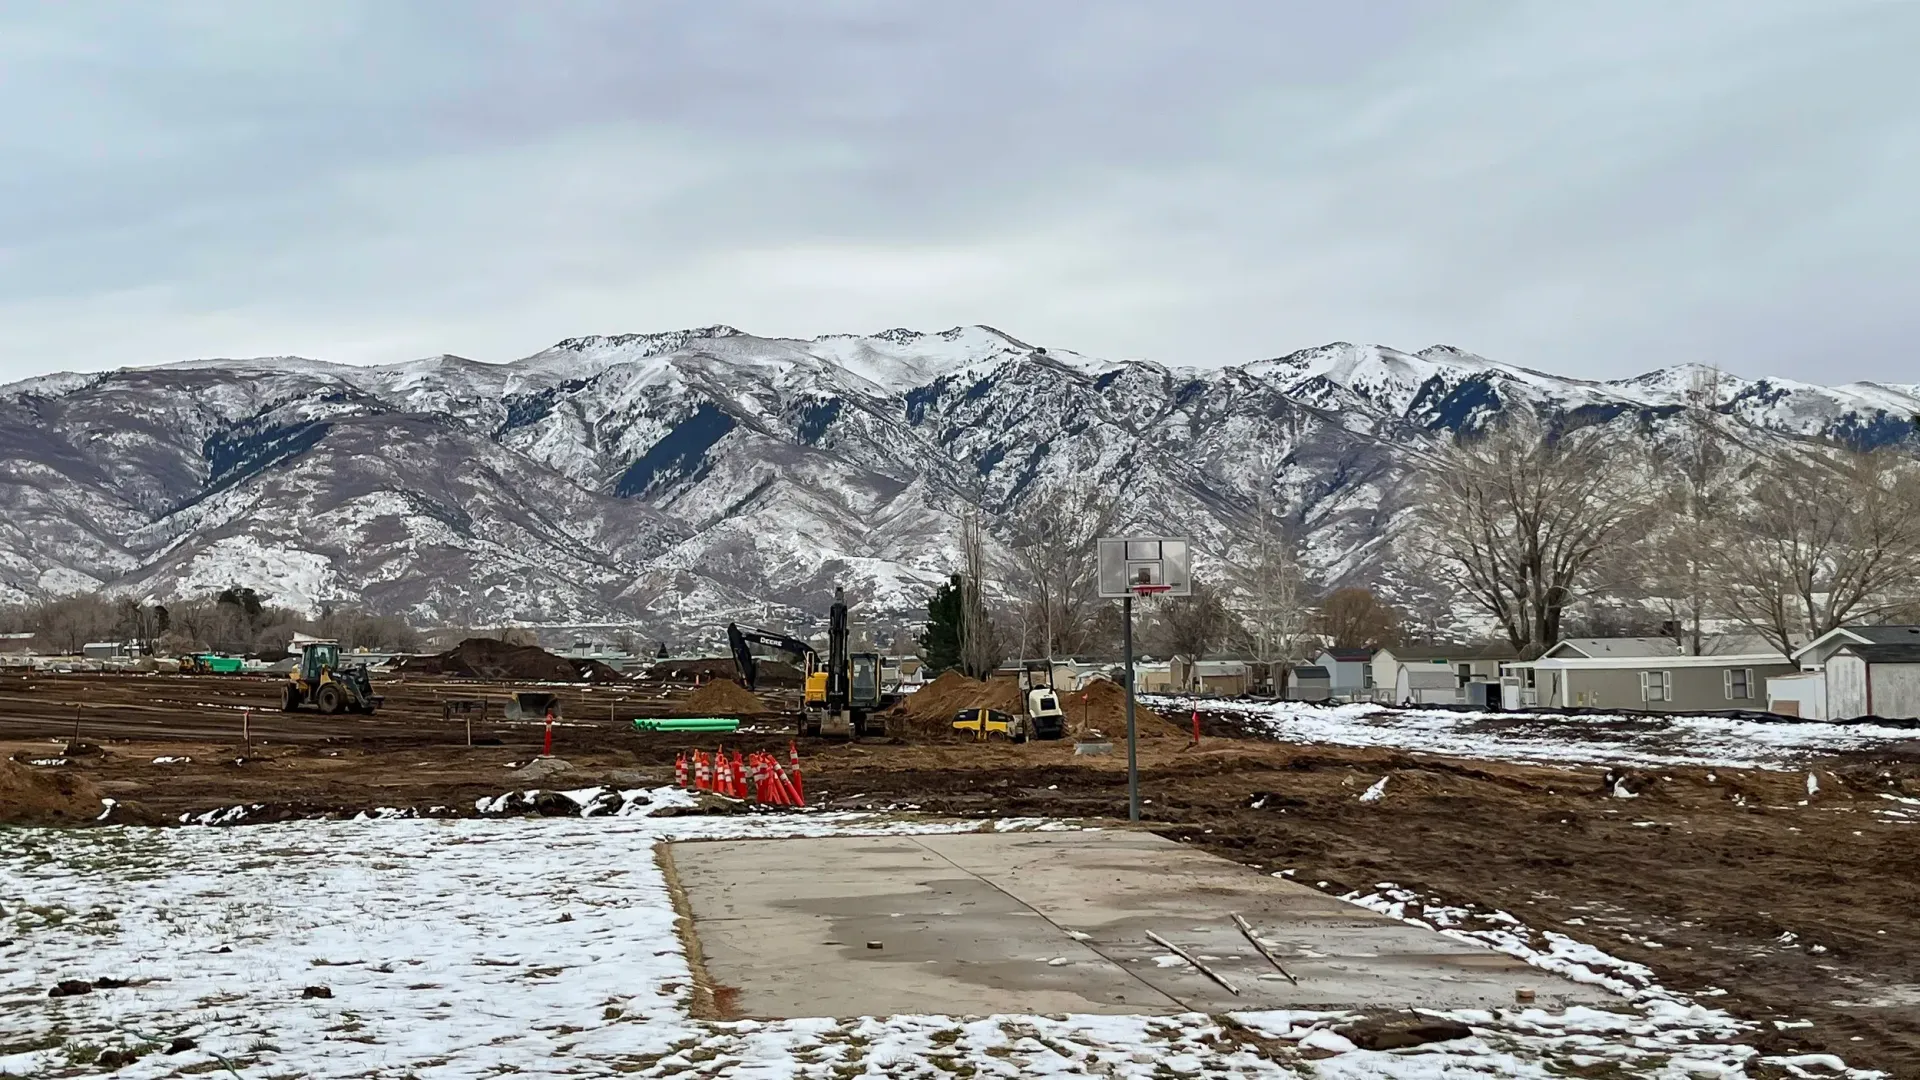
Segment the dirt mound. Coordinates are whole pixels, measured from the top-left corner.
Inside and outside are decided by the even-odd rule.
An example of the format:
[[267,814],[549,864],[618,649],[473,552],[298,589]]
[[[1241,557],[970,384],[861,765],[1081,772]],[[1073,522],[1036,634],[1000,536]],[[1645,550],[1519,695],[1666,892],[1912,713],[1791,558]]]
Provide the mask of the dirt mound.
[[624,681],[624,677],[620,672],[601,661],[590,659],[579,659],[570,661],[575,666],[578,680],[588,682],[605,682]]
[[[1107,679],[1092,679],[1082,690],[1061,692],[1061,705],[1067,715],[1069,732],[1077,737],[1094,728],[1110,738],[1124,738],[1126,729],[1125,692],[1119,684]],[[1135,708],[1136,729],[1140,738],[1190,738],[1190,728],[1172,720],[1136,701]]]
[[513,645],[491,638],[469,638],[452,649],[432,656],[412,658],[402,668],[408,673],[500,680],[573,682],[582,680],[599,681],[603,678],[618,679],[619,675],[599,662],[587,661],[594,674],[583,673],[579,664],[535,646]]
[[[961,709],[985,707],[1016,714],[1025,711],[1021,692],[1015,680],[974,680],[951,670],[908,697],[888,717],[890,732],[924,737],[949,734],[954,715]],[[1125,737],[1125,696],[1118,684],[1098,678],[1079,691],[1064,691],[1059,694],[1070,738],[1081,736],[1094,729],[1111,738]],[[1187,730],[1136,701],[1136,723],[1141,738],[1185,737]]]
[[962,709],[985,707],[1015,713],[1021,711],[1020,692],[1017,685],[1010,681],[979,681],[951,669],[906,698],[884,716],[888,734],[922,738],[939,737],[962,738],[953,732],[951,725],[955,714]]
[[728,680],[715,680],[704,685],[675,706],[675,713],[684,716],[746,717],[762,715],[767,709],[755,694]]
[[[647,668],[646,677],[659,682],[687,684],[709,680],[738,680],[741,676],[732,658],[689,658],[658,661]],[[804,677],[799,667],[781,661],[762,658],[757,661],[757,685],[763,689],[795,689],[803,687]]]
[[70,773],[38,770],[6,760],[0,760],[0,824],[70,824],[93,821],[99,817],[104,807],[99,789],[87,779]]

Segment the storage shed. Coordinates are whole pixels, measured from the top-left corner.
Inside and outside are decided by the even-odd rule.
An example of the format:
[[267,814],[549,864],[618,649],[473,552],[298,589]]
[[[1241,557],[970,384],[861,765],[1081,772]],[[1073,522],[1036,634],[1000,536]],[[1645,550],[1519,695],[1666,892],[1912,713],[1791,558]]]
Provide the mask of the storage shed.
[[1848,719],[1866,716],[1893,718],[1920,718],[1920,644],[1846,644],[1837,649],[1825,662],[1826,692],[1829,714],[1834,719]]

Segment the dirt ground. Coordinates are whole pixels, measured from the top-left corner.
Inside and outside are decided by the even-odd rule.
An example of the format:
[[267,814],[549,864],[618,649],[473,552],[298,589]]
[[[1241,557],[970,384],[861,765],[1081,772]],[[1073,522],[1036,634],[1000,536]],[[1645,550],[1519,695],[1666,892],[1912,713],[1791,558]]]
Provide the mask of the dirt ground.
[[[1337,892],[1389,882],[1455,905],[1505,909],[1539,930],[1558,931],[1653,968],[1662,983],[1754,1019],[1813,1022],[1757,1035],[1767,1052],[1826,1052],[1903,1077],[1920,1075],[1920,823],[1883,813],[1920,794],[1920,757],[1854,755],[1824,759],[1813,768],[1820,790],[1809,795],[1806,773],[1679,767],[1615,777],[1602,768],[1546,768],[1377,750],[1287,745],[1245,737],[1222,718],[1209,718],[1198,748],[1172,738],[1141,743],[1143,815],[1159,833]],[[72,774],[160,819],[240,803],[272,803],[289,815],[395,806],[471,807],[475,799],[521,786],[510,768],[539,752],[542,727],[500,720],[502,686],[417,678],[380,683],[389,706],[374,718],[254,712],[251,752],[240,741],[241,710],[272,706],[278,686],[267,679],[210,676],[35,676],[25,689],[0,689],[0,754],[19,760],[57,760],[79,713],[82,739],[101,749],[42,769]],[[956,815],[1125,817],[1125,753],[1076,757],[1072,743],[988,744],[801,741],[809,802],[837,808],[906,807]],[[555,753],[574,764],[578,782],[666,783],[676,754],[691,746],[786,750],[791,723],[773,715],[730,737],[634,733],[627,718],[675,712],[691,687],[563,687],[564,722],[555,732]],[[469,748],[464,721],[441,719],[442,698],[495,696]],[[1386,776],[1383,798],[1363,803],[1358,796]]]

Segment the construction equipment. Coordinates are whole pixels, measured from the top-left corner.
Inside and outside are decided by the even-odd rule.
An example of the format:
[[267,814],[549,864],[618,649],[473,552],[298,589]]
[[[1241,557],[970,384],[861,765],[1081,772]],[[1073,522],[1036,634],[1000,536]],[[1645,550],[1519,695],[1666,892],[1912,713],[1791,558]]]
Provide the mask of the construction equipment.
[[872,652],[851,653],[848,609],[842,589],[836,586],[829,616],[828,653],[821,671],[809,674],[803,708],[803,734],[844,734],[850,738],[883,733],[885,727],[874,715],[895,702],[881,685],[881,656]]
[[282,691],[282,709],[290,712],[310,704],[324,714],[335,714],[345,711],[372,714],[384,699],[372,693],[371,680],[364,663],[342,668],[338,641],[329,640],[305,640],[297,643],[300,651],[300,661],[288,674],[289,678]]
[[819,666],[818,656],[813,647],[805,642],[782,633],[730,624],[728,629],[729,642],[738,673],[745,688],[751,691],[758,690],[758,658],[751,652],[751,646],[756,645],[773,650],[787,656],[810,677]]
[[1050,660],[1025,660],[1020,677],[1023,703],[1025,707],[1025,729],[1034,739],[1057,740],[1065,736],[1067,727],[1066,718],[1053,683],[1053,666]]
[[983,707],[959,709],[951,725],[955,730],[972,734],[977,741],[986,741],[990,736],[999,735],[1013,742],[1022,743],[1027,742],[1028,732],[1024,718],[1000,710]]
[[736,664],[746,689],[755,690],[759,666],[749,647],[756,644],[786,654],[803,667],[805,674],[800,733],[807,736],[842,735],[853,738],[880,733],[880,726],[874,715],[892,704],[894,698],[881,685],[881,656],[871,652],[850,652],[850,625],[843,590],[837,587],[829,616],[827,656],[823,657],[811,645],[785,634],[729,624],[728,635]]

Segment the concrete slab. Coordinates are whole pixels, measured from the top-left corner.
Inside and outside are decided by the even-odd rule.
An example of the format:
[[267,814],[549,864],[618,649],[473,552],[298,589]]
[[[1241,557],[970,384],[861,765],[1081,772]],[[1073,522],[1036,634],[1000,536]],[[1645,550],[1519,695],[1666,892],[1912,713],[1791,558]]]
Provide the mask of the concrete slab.
[[[1278,1008],[1455,1008],[1512,1005],[1517,988],[1534,988],[1543,1006],[1606,1002],[1610,995],[1537,970],[1517,960],[1400,922],[1151,834],[1132,830],[693,842],[669,848],[710,975],[743,1017],[1082,1012],[1124,1014]],[[1286,983],[1239,933],[1228,913],[1246,917],[1301,984]],[[1199,957],[1241,991],[1236,997],[1147,939],[1150,930]]]

